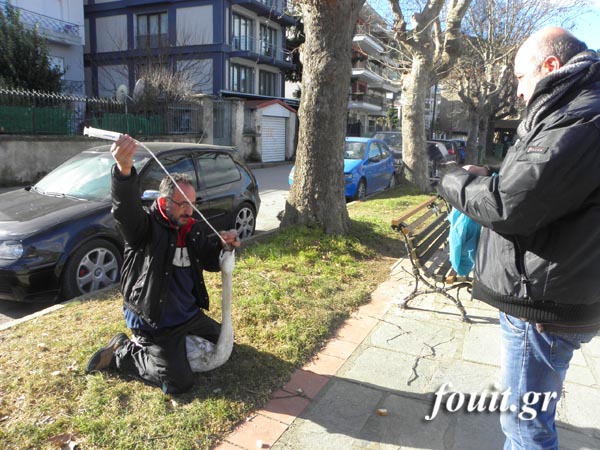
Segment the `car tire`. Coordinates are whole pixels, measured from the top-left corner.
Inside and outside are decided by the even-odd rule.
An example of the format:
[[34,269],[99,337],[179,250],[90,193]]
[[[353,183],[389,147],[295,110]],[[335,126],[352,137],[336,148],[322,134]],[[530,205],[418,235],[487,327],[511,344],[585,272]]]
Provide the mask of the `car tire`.
[[248,203],[242,203],[235,212],[232,228],[237,231],[239,239],[245,239],[250,237],[254,234],[256,225],[256,213],[254,207]]
[[354,200],[362,200],[366,197],[367,191],[367,187],[365,179],[361,179],[358,184],[357,187],[354,198]]
[[63,272],[62,281],[62,293],[61,297],[65,300],[98,290],[118,282],[123,259],[121,253],[115,245],[105,240],[99,239],[95,239],[86,243],[76,250],[69,258]]

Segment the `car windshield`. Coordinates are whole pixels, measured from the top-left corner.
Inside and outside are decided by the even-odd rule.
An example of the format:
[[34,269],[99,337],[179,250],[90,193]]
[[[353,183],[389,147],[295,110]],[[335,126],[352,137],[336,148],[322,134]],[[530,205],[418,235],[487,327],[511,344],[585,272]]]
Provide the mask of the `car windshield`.
[[362,160],[364,157],[366,149],[366,142],[346,142],[344,152],[344,159],[358,160]]
[[[114,160],[111,153],[83,152],[66,161],[43,178],[34,186],[35,190],[45,195],[77,198],[83,200],[101,201],[110,199],[110,173]],[[136,156],[134,164],[138,171],[150,158],[146,156]]]
[[401,146],[402,144],[402,139],[401,134],[397,133],[392,134],[388,133],[378,133],[373,136],[374,138],[383,140],[384,142],[390,146]]

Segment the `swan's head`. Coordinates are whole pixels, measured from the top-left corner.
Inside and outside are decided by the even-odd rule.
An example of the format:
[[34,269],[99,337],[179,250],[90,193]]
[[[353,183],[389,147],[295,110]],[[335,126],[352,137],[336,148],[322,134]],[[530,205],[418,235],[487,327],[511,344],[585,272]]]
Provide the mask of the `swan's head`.
[[220,267],[222,272],[231,274],[233,272],[235,265],[235,250],[221,250],[219,258]]

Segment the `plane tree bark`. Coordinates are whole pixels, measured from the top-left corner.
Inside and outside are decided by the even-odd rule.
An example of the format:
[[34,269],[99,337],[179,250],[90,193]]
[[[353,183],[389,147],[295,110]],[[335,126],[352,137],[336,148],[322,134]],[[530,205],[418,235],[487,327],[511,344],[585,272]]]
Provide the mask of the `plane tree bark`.
[[305,41],[302,47],[303,70],[301,88],[302,95],[298,115],[300,123],[294,178],[287,201],[281,227],[299,224],[320,227],[327,233],[345,234],[348,230],[350,223],[345,201],[345,183],[343,167],[343,151],[346,128],[348,93],[352,74],[351,57],[352,38],[359,12],[365,0],[308,0],[297,2],[304,24]]
[[460,54],[461,32],[461,22],[472,0],[427,0],[419,12],[413,13],[410,22],[410,30],[399,0],[389,0],[393,16],[394,44],[400,53],[408,56],[410,68],[402,75],[402,120],[403,156],[406,178],[424,191],[430,190],[430,185],[426,144],[426,129],[424,121],[426,99],[432,86],[447,75]]

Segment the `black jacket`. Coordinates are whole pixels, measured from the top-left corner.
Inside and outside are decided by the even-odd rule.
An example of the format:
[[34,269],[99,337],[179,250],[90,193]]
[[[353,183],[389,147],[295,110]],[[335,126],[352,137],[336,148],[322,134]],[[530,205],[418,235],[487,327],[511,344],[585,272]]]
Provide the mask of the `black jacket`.
[[[130,177],[122,177],[115,165],[112,171],[112,212],[125,241],[125,248],[123,266],[121,274],[121,289],[124,300],[124,306],[137,314],[149,324],[155,328],[160,321],[167,298],[167,290],[172,272],[172,263],[177,245],[178,231],[165,220],[157,209],[155,202],[149,210],[143,207],[140,199],[138,177],[134,168]],[[209,309],[209,299],[202,275],[202,270],[219,271],[219,244],[208,240],[202,231],[199,223],[195,223],[187,235],[186,243],[194,276],[194,294],[199,308]]]
[[510,148],[497,176],[478,177],[458,168],[445,175],[438,187],[440,194],[453,206],[483,225],[476,261],[473,296],[486,302],[511,315],[543,323],[582,325],[600,321],[600,83],[596,83],[569,94],[544,118]]

